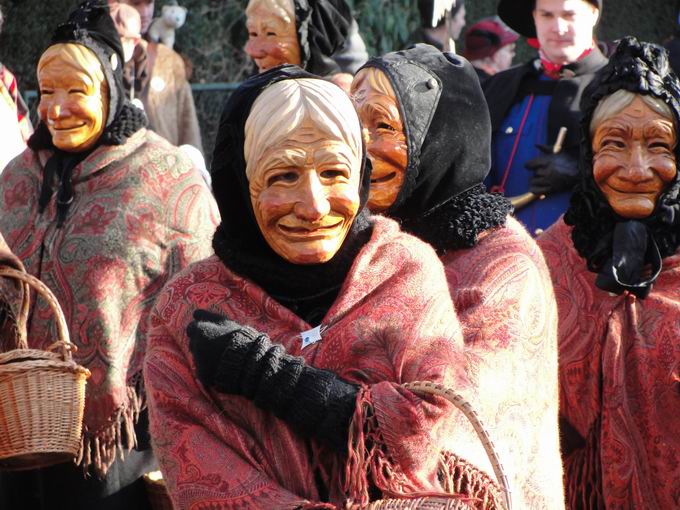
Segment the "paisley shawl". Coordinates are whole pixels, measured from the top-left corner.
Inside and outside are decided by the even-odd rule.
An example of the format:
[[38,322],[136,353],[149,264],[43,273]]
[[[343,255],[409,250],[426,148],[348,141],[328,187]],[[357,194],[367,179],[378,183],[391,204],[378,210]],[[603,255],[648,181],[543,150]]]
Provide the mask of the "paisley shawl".
[[[468,386],[468,361],[441,265],[431,247],[400,231],[394,221],[377,216],[371,239],[360,251],[333,305],[322,322],[322,340],[302,349],[300,333],[311,327],[263,292],[257,285],[227,270],[216,256],[195,264],[176,276],[163,290],[152,313],[145,368],[153,444],[175,505],[180,509],[285,508],[334,508],[343,505],[349,495],[357,503],[368,501],[368,487],[376,487],[386,496],[444,491],[448,486],[461,487],[460,479],[474,469],[463,469],[461,458],[447,457],[446,469],[441,469],[441,451],[456,450],[452,405],[438,397],[421,398],[398,385],[407,381],[432,380],[460,390]],[[349,459],[344,459],[314,441],[306,441],[289,429],[286,424],[242,397],[210,393],[197,382],[185,330],[195,308],[206,308],[262,331],[313,366],[331,370],[344,379],[362,385],[348,441]],[[475,481],[476,493],[471,494],[472,482],[465,489],[478,509],[493,508],[495,495],[488,488],[492,483],[482,472]]]
[[[150,131],[141,128],[124,145],[99,147],[73,170],[74,199],[63,227],[58,229],[55,221],[56,207],[54,195],[43,214],[38,214],[38,198],[42,184],[43,166],[51,153],[27,149],[7,167],[0,178],[0,228],[13,252],[23,261],[28,272],[39,278],[54,291],[64,311],[72,340],[78,348],[74,358],[93,373],[87,385],[83,446],[81,456],[84,466],[93,466],[102,477],[118,454],[123,455],[136,441],[133,426],[145,404],[141,378],[142,362],[146,344],[147,318],[156,297],[170,276],[190,263],[211,254],[211,238],[219,218],[213,198],[189,160],[170,144]],[[46,348],[55,338],[54,321],[46,304],[40,300],[32,304],[28,335],[32,348]]]
[[597,509],[601,508],[661,510],[680,507],[680,347],[680,253],[663,259],[663,269],[647,298],[639,299],[627,292],[617,295],[603,291],[595,285],[596,274],[588,270],[586,262],[573,247],[572,228],[560,220],[539,238],[553,281],[559,310],[559,371],[561,415],[571,430],[575,446],[564,451],[566,492],[569,508]]
[[[485,423],[494,442],[510,482],[514,507],[529,510],[558,509],[564,507],[563,484],[558,432],[557,311],[549,274],[542,255],[535,242],[515,219],[509,217],[505,226],[487,230],[480,237],[476,247],[448,251],[442,258],[450,291],[463,331],[465,343],[469,353],[469,374],[476,392],[477,412]],[[476,465],[482,466],[486,455],[474,435],[465,436],[466,430],[462,425],[456,428],[458,453]]]

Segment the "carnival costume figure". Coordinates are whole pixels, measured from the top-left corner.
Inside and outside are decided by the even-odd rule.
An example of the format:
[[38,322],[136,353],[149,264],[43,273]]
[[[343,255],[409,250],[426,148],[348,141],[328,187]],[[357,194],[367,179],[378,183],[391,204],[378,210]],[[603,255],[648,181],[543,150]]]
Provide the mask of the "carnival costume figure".
[[[151,424],[156,450],[175,505],[179,508],[207,505],[224,508],[340,508],[384,498],[456,492],[479,508],[494,508],[499,498],[493,482],[445,451],[454,423],[451,406],[437,398],[422,397],[400,386],[407,381],[428,380],[463,389],[470,379],[460,328],[446,285],[445,275],[433,249],[416,238],[401,232],[394,220],[370,216],[365,207],[369,181],[359,120],[349,99],[340,89],[293,66],[283,66],[258,75],[241,85],[228,102],[223,113],[213,162],[214,191],[224,219],[240,217],[242,221],[223,221],[214,237],[215,256],[189,267],[165,287],[153,315],[144,373],[151,400]],[[471,486],[455,485],[464,469]]]
[[[504,196],[486,191],[482,183],[490,167],[489,151],[491,126],[482,91],[472,65],[461,57],[422,44],[370,60],[356,75],[351,92],[361,120],[369,135],[368,154],[373,166],[368,207],[400,222],[402,229],[433,245],[444,265],[448,284],[470,356],[477,411],[491,428],[511,484],[514,503],[525,509],[560,508],[563,503],[558,431],[556,311],[549,275],[539,248],[520,224],[509,215],[512,206]],[[485,454],[466,425],[460,422],[451,440],[462,459],[485,468]],[[541,381],[541,385],[526,385],[527,380]]]
[[[59,465],[33,472],[1,475],[3,508],[148,508],[141,476],[156,465],[148,442],[145,398],[141,372],[147,334],[148,315],[156,297],[171,274],[210,253],[210,236],[219,218],[213,199],[188,159],[167,142],[145,128],[146,116],[125,99],[122,83],[123,50],[105,2],[84,2],[57,28],[37,67],[40,90],[40,123],[28,143],[29,147],[7,167],[0,181],[0,229],[28,272],[42,280],[55,294],[65,314],[72,341],[76,344],[75,360],[92,371],[87,386],[80,465]],[[32,307],[27,336],[33,348],[45,349],[56,328],[47,305],[39,301]]]
[[660,47],[628,37],[622,40],[610,60],[584,92],[582,103],[581,179],[565,216],[539,239],[553,279],[559,310],[559,372],[566,492],[570,509],[676,509],[680,504],[680,299],[678,292],[680,281],[680,181],[677,170],[680,111],[680,83],[670,68],[666,52]]

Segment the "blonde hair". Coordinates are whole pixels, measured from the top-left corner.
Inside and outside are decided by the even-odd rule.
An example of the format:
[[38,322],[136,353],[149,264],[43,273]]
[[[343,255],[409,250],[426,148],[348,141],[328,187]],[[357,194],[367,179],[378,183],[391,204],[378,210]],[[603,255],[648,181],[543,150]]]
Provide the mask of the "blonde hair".
[[352,150],[357,162],[361,162],[362,152],[361,129],[358,116],[347,94],[334,84],[321,79],[304,78],[283,80],[266,88],[255,101],[245,124],[244,156],[246,161],[246,174],[249,180],[265,151],[285,139],[306,121],[310,121],[323,133],[330,137],[340,139],[346,143]]
[[375,67],[365,67],[358,72],[366,73],[367,79],[371,89],[381,94],[386,95],[391,97],[395,96],[395,91],[386,73],[379,68]]
[[295,22],[295,9],[294,0],[250,0],[245,11],[247,17],[251,16],[252,12],[258,7],[261,6],[264,10],[272,12],[276,16],[282,19],[287,23]]
[[642,101],[654,111],[664,117],[672,121],[676,127],[677,122],[669,106],[660,99],[654,96],[645,94],[637,94],[624,89],[620,89],[610,95],[603,98],[598,104],[593,113],[589,128],[591,138],[601,124],[605,121],[619,113],[632,103],[636,97],[640,97]]
[[96,55],[93,51],[86,47],[75,43],[60,43],[49,46],[41,56],[37,66],[38,73],[47,65],[59,57],[72,66],[77,69],[81,69],[90,76],[94,83],[101,83],[101,94],[108,94],[108,85],[103,68]]

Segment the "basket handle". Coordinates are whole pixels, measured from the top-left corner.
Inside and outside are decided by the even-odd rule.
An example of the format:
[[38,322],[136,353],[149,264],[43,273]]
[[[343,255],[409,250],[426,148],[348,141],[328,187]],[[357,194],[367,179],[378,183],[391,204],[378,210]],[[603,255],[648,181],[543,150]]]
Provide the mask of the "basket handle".
[[41,281],[28,273],[4,266],[0,266],[0,277],[6,277],[18,280],[22,283],[24,294],[21,307],[17,321],[17,349],[28,349],[27,334],[27,323],[29,308],[30,292],[30,287],[34,288],[46,301],[55,317],[56,321],[57,331],[59,340],[48,349],[57,348],[60,350],[63,360],[68,362],[72,361],[72,352],[76,347],[71,343],[65,318],[57,299],[49,288]]
[[508,480],[495,447],[484,425],[478,415],[472,408],[469,402],[462,396],[454,390],[432,382],[423,381],[402,384],[401,386],[416,393],[422,393],[440,396],[451,402],[454,406],[460,410],[472,425],[479,438],[490,461],[496,478],[502,489],[506,510],[512,510],[511,492]]

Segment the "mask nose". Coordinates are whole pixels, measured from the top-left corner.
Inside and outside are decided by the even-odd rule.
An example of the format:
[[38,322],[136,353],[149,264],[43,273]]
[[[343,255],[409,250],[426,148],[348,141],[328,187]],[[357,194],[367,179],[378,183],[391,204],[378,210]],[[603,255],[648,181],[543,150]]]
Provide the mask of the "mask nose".
[[330,204],[324,192],[324,188],[315,172],[310,172],[310,176],[304,181],[302,192],[300,199],[296,204],[294,210],[296,216],[306,221],[313,222],[320,220],[330,212]]

